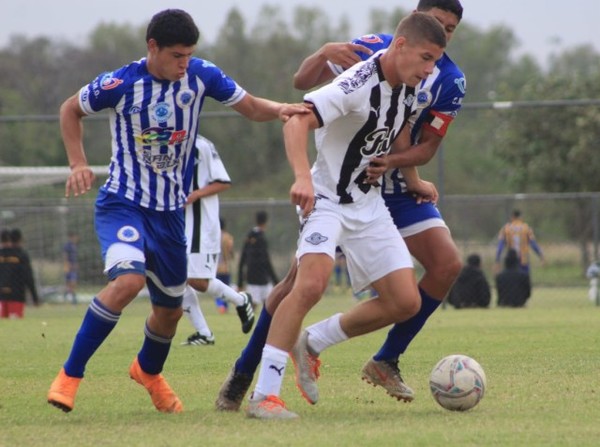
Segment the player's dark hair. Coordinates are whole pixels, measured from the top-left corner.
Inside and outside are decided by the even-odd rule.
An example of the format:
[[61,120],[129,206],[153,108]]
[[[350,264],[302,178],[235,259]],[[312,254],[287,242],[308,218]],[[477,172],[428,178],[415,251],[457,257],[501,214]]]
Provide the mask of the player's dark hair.
[[512,215],[514,218],[518,218],[522,215],[521,214],[520,210],[516,209],[514,211],[513,209]]
[[470,267],[475,267],[479,268],[481,265],[481,256],[475,253],[470,255],[467,258],[467,265],[472,266]]
[[21,243],[23,238],[21,230],[17,228],[15,228],[10,231],[10,239],[12,243],[17,244]]
[[0,234],[0,242],[5,243],[7,243],[11,241],[10,232],[11,231],[7,229],[3,229]]
[[447,41],[445,31],[437,19],[423,12],[416,12],[407,16],[401,20],[396,30],[394,37],[404,36],[409,44],[416,44],[425,41],[430,42],[442,48],[446,47]]
[[459,0],[420,0],[418,4],[416,9],[423,12],[428,11],[433,8],[437,8],[441,10],[449,12],[453,14],[458,18],[459,22],[462,20],[463,8]]
[[159,47],[168,47],[176,45],[193,46],[197,44],[200,33],[192,17],[186,12],[179,9],[166,9],[154,15],[151,20],[147,28],[146,37],[146,43],[151,39],[155,39]]
[[268,216],[266,211],[261,211],[263,210],[256,212],[256,224],[260,226],[260,225],[264,225],[268,220]]

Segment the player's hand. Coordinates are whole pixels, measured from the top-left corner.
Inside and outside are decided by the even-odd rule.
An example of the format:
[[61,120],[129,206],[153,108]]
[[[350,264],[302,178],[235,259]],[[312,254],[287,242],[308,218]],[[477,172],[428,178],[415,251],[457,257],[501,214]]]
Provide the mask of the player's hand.
[[346,42],[332,42],[324,45],[322,51],[328,61],[335,65],[339,65],[346,69],[363,60],[361,58],[356,52],[362,52],[370,56],[373,52],[372,50],[362,45]]
[[95,180],[95,176],[90,167],[86,165],[85,166],[73,167],[69,176],[66,182],[65,193],[65,197],[69,197],[71,193],[75,196],[82,195],[88,192],[91,188]]
[[388,167],[388,161],[387,156],[380,156],[371,158],[369,165],[366,169],[367,178],[363,182],[374,185],[379,185],[379,180],[383,174],[387,171]]
[[306,217],[313,211],[315,198],[314,195],[314,190],[311,176],[305,177],[298,177],[290,189],[290,199],[292,204],[299,206],[302,212],[302,217]]
[[291,116],[298,114],[304,114],[311,113],[312,109],[312,104],[303,103],[287,104],[285,103],[281,105],[279,112],[279,119],[284,123],[288,121]]
[[423,180],[419,180],[416,184],[411,186],[409,189],[413,194],[418,204],[430,202],[436,204],[439,198],[439,194],[434,184],[430,182]]

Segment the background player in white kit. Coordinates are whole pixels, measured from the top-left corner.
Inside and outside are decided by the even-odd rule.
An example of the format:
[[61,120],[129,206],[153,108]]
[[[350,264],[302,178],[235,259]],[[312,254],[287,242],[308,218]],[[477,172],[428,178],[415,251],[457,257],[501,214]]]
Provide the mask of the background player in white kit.
[[[263,352],[258,380],[247,411],[248,416],[264,419],[299,417],[286,408],[279,396],[288,356],[298,337],[304,316],[320,299],[327,286],[334,264],[336,246],[340,246],[346,255],[353,288],[356,292],[372,284],[379,295],[379,299],[362,302],[337,322],[347,338],[364,334],[411,317],[419,310],[420,300],[410,255],[390,216],[376,183],[377,179],[387,168],[386,156],[391,149],[400,150],[410,147],[410,128],[407,120],[416,110],[415,87],[432,72],[446,45],[445,31],[434,17],[416,12],[401,21],[388,50],[380,55],[353,67],[328,85],[306,95],[304,99],[313,105],[313,113],[291,118],[284,126],[284,139],[289,162],[296,177],[290,191],[291,201],[302,209],[303,217],[296,256],[298,262],[297,277],[292,289],[275,311]],[[437,194],[434,186],[419,179],[415,168],[406,168],[404,172],[409,190],[435,200]],[[316,129],[317,158],[311,170],[307,150],[309,131]]]
[[242,332],[247,333],[251,330],[254,320],[252,297],[244,292],[239,293],[218,279],[216,277],[219,255],[221,251],[221,230],[219,218],[220,209],[218,194],[231,187],[231,180],[214,144],[203,136],[196,136],[196,149],[195,168],[191,191],[187,198],[185,212],[185,226],[188,256],[188,280],[183,296],[183,309],[196,330],[182,345],[201,345],[214,344],[215,340],[203,314],[195,290],[205,292],[214,298],[221,297],[234,304],[242,324]]

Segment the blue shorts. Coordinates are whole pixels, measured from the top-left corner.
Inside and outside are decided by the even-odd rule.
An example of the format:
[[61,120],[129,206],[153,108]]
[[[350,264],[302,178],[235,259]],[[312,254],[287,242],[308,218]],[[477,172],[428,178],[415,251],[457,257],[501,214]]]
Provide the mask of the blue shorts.
[[174,211],[159,211],[143,208],[127,200],[101,190],[96,201],[95,214],[95,226],[105,265],[105,272],[111,281],[124,273],[139,273],[145,275],[152,302],[154,304],[165,307],[175,308],[180,306],[187,278],[187,258],[184,226],[183,209]]
[[440,212],[434,204],[430,203],[424,203],[418,204],[412,195],[407,193],[402,194],[382,195],[396,226],[400,231],[403,237],[407,237],[433,227],[446,227]]

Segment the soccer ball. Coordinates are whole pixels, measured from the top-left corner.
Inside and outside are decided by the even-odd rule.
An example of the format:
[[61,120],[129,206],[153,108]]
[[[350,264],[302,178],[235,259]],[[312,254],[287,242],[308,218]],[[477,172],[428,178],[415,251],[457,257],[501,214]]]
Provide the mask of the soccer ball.
[[466,411],[476,406],[484,396],[486,385],[486,379],[485,372],[477,361],[465,355],[454,354],[443,358],[436,364],[431,373],[429,383],[431,392],[433,397],[443,408],[454,411]]

